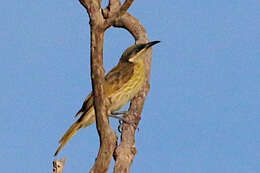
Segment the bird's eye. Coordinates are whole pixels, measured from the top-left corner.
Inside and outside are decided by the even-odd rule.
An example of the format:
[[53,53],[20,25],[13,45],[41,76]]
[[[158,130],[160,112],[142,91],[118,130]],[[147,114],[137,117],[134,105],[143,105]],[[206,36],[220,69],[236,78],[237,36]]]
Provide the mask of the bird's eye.
[[137,54],[139,51],[140,50],[136,49],[132,51],[130,55],[130,57],[131,57]]

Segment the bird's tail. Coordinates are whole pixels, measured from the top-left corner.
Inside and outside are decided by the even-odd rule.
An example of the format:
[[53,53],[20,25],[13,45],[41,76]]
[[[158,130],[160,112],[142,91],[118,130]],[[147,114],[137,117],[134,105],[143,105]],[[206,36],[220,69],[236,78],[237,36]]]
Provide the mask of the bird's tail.
[[94,123],[95,121],[95,117],[94,108],[90,108],[88,112],[82,113],[81,117],[73,124],[71,126],[66,132],[63,137],[59,140],[60,145],[54,155],[55,156],[59,153],[62,148],[66,145],[71,138],[71,137],[75,135],[77,131],[81,128],[84,128]]
[[59,140],[60,145],[54,155],[55,156],[59,153],[62,148],[66,145],[71,138],[71,137],[75,135],[75,134],[81,127],[81,123],[78,121],[75,122],[75,123],[71,125],[71,126],[66,132],[63,137]]

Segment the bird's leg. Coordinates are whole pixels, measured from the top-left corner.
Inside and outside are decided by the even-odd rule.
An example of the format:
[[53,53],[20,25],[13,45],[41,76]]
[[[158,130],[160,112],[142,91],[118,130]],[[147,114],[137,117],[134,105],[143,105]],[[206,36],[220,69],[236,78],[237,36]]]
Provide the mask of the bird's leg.
[[131,123],[128,119],[127,121],[124,117],[117,116],[120,115],[126,115],[124,114],[128,113],[128,111],[123,111],[119,112],[113,112],[109,114],[109,116],[117,119],[120,121],[131,124],[132,122]]
[[119,120],[120,121],[128,121],[126,120],[122,117],[118,116],[114,114],[110,114],[109,117],[115,118]]

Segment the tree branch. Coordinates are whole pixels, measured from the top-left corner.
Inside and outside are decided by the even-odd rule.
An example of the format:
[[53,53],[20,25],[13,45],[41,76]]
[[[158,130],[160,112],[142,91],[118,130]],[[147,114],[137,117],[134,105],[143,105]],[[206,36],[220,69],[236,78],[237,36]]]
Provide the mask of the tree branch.
[[[150,88],[150,76],[151,62],[152,50],[147,52],[147,58],[145,59],[146,71],[146,80],[145,84],[142,89],[138,94],[132,101],[129,109],[129,113],[124,117],[127,119],[136,122],[136,126],[129,124],[123,124],[121,138],[121,143],[116,149],[114,155],[115,162],[114,173],[122,173],[120,172],[129,173],[130,171],[130,167],[133,161],[134,157],[136,153],[135,138],[135,134],[136,128],[139,123],[145,100]],[[127,30],[132,34],[136,41],[136,43],[147,43],[148,39],[146,31],[140,22],[135,18],[128,13],[127,13],[114,22],[113,26],[123,28]]]
[[111,129],[107,115],[107,110],[105,106],[104,88],[103,87],[104,80],[103,57],[103,51],[104,31],[99,32],[99,30],[91,27],[91,73],[92,85],[94,97],[94,104],[96,117],[97,127],[100,138],[100,148],[95,163],[90,172],[107,172],[112,158],[113,153],[117,145],[117,138],[115,132]]
[[101,9],[101,0],[80,0],[81,4],[86,8],[89,15],[90,20],[91,32],[91,75],[92,87],[94,99],[94,104],[96,120],[97,128],[99,134],[100,140],[100,146],[98,154],[94,164],[90,171],[91,173],[102,172],[107,172],[115,149],[117,145],[117,137],[115,133],[110,126],[109,121],[107,115],[107,109],[105,105],[104,86],[103,88],[104,80],[103,53],[104,35],[105,30],[104,23],[104,19],[100,9]]
[[148,41],[148,37],[145,29],[142,25],[138,19],[132,16],[128,13],[127,13],[113,23],[113,26],[116,27],[123,28],[130,32],[135,39],[136,40],[136,44],[143,43],[147,43]]

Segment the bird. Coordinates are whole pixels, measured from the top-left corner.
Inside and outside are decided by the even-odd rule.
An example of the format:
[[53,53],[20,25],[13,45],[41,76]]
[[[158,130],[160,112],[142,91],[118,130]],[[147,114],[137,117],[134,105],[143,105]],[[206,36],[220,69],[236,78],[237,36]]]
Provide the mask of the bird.
[[[109,72],[105,76],[104,84],[103,85],[104,89],[105,103],[107,108],[108,116],[111,115],[126,105],[141,89],[145,82],[145,74],[146,76],[145,64],[146,52],[154,45],[161,41],[153,41],[147,43],[141,44],[137,44],[133,45],[125,50],[120,59],[117,65]],[[93,97],[92,91],[86,98],[81,108],[74,117],[80,117],[75,123],[71,125],[64,135],[59,141],[59,146],[57,150],[54,155],[55,157],[60,151],[76,133],[79,129],[87,127],[95,122],[95,115]]]

